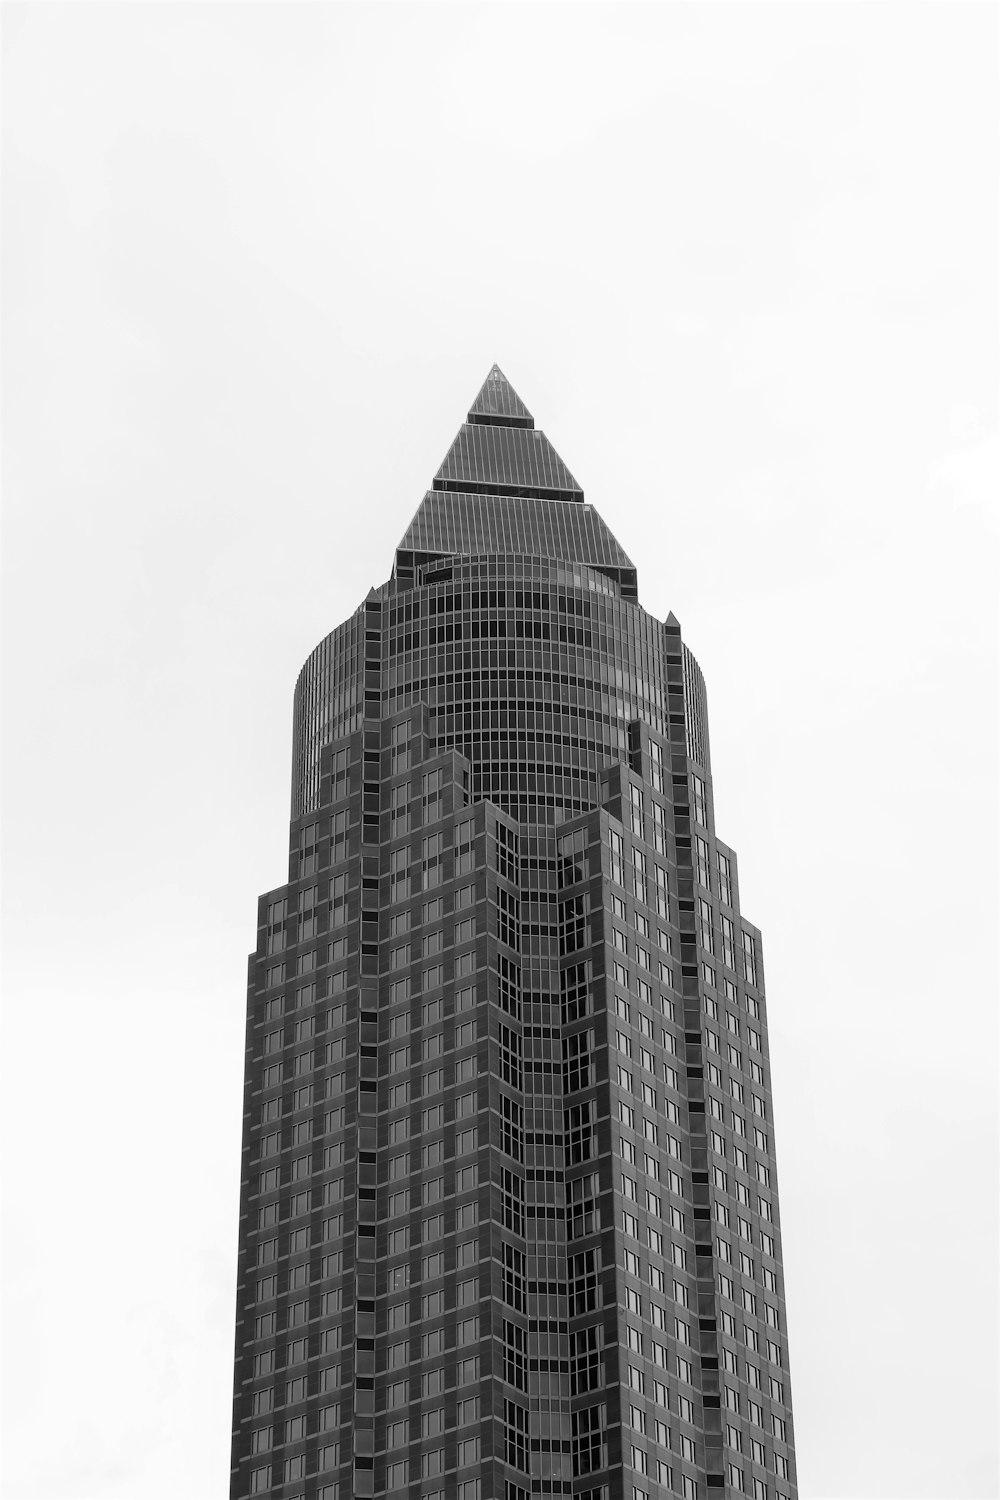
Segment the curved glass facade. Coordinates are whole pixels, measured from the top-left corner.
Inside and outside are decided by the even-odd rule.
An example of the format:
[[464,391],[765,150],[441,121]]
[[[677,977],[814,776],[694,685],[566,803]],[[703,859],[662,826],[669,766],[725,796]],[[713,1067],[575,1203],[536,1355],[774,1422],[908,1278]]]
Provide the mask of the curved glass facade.
[[552,823],[596,805],[598,770],[627,753],[627,724],[635,719],[666,730],[665,638],[662,625],[630,601],[622,600],[604,575],[531,557],[487,556],[423,568],[436,579],[401,590],[390,584],[383,596],[384,627],[377,656],[363,657],[362,626],[357,616],[325,640],[300,674],[295,703],[293,816],[318,806],[321,745],[361,723],[366,684],[389,715],[417,701],[427,704],[437,747],[457,747],[471,762],[475,794],[493,801],[520,821]]

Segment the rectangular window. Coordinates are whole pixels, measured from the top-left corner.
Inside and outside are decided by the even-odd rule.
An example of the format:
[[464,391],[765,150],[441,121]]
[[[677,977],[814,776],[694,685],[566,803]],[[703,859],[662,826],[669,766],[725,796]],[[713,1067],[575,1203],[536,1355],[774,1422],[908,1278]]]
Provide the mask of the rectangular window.
[[700,937],[705,950],[710,954],[714,954],[714,936],[711,904],[706,900],[699,898],[698,904]]
[[409,851],[406,846],[392,851],[389,856],[390,874],[390,900],[394,902],[408,898],[410,894]]
[[637,901],[645,903],[647,899],[646,888],[646,863],[644,854],[637,848],[633,847],[632,854],[632,871],[634,891]]
[[757,981],[756,956],[753,935],[743,929],[742,934],[744,976],[749,983],[756,985]]
[[284,924],[287,917],[287,897],[268,904],[266,920],[267,945],[266,950],[268,954],[274,954],[285,950],[286,937]]
[[455,866],[454,872],[456,876],[471,872],[474,867],[474,824],[472,820],[466,820],[456,825],[454,832]]
[[623,839],[612,827],[609,831],[609,871],[611,880],[620,886],[624,886],[623,861]]
[[653,798],[651,805],[652,815],[652,842],[657,853],[665,856],[667,851],[666,838],[666,809]]
[[735,969],[736,965],[735,950],[735,931],[733,922],[726,916],[722,914],[721,925],[723,944],[723,961],[728,968]]
[[669,892],[667,871],[658,865],[654,865],[656,896],[656,905],[658,916],[664,921],[669,921]]

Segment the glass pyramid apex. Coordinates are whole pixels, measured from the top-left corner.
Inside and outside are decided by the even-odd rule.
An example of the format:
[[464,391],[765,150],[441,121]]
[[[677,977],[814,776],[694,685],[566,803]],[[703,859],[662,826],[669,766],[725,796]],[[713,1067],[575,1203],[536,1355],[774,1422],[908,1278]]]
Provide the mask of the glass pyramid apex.
[[502,495],[583,503],[583,491],[543,432],[535,428],[532,417],[497,365],[493,366],[434,479],[432,488],[437,491]]
[[495,362],[468,413],[468,421],[474,424],[497,425],[533,428],[534,424],[532,415]]

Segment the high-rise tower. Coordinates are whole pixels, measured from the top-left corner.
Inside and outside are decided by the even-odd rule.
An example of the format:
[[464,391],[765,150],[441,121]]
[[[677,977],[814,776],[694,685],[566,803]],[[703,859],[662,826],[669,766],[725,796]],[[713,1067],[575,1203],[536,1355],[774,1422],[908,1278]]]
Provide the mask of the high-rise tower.
[[416,1500],[519,1500],[557,1494],[600,1500],[697,1500],[709,1493],[790,1500],[795,1484],[760,934],[740,913],[735,853],[715,836],[704,681],[672,615],[661,624],[638,606],[635,567],[495,365],[396,552],[393,575],[312,652],[296,683],[289,882],[262,897],[249,981],[231,1494],[326,1500],[385,1495]]

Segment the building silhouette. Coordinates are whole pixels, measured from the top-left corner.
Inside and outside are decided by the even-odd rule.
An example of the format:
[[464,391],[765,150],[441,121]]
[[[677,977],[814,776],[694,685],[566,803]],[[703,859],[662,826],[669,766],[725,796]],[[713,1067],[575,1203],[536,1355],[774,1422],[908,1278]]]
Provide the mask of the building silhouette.
[[796,1494],[760,934],[740,913],[736,856],[715,834],[704,681],[672,614],[661,624],[638,606],[636,568],[495,365],[397,549],[393,573],[305,662],[295,690],[289,882],[262,897],[249,975],[231,1494],[319,1500],[388,1495],[416,1500],[518,1500],[551,1495],[621,1500],[712,1494],[788,1500]]

